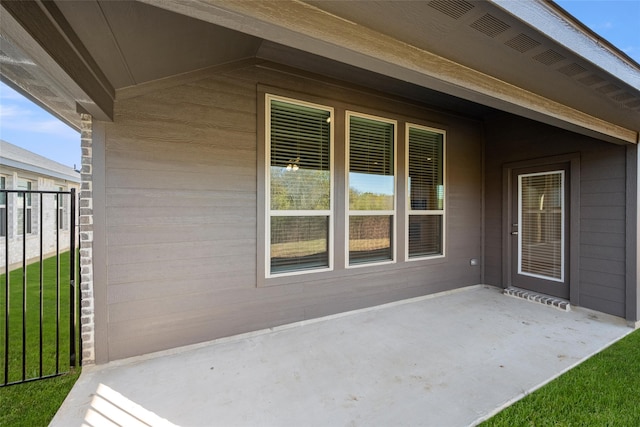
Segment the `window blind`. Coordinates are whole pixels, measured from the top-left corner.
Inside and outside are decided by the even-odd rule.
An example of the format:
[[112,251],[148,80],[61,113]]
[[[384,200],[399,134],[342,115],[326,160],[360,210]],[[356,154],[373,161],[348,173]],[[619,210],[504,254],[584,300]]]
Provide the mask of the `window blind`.
[[394,176],[394,161],[393,157],[394,147],[394,125],[391,123],[383,122],[361,117],[350,116],[349,129],[349,164],[350,172],[390,176]]
[[409,227],[408,231],[409,239],[409,257],[422,257],[442,254],[442,223],[443,215],[409,215]]
[[330,111],[273,100],[271,104],[271,166],[285,168],[290,165],[296,169],[305,169],[325,171],[330,171]]
[[444,135],[445,134],[411,124],[408,128],[408,179],[409,211],[407,236],[408,234],[408,258],[416,258],[440,255],[444,253],[443,247],[444,237],[443,233],[444,215]]
[[[349,225],[349,265],[360,264],[393,260],[394,249],[395,187],[394,153],[395,147],[395,124],[385,121],[350,115],[349,120]],[[374,216],[372,212],[381,213]]]
[[330,266],[331,190],[331,110],[274,99],[270,99],[269,134],[269,185],[270,203],[268,215],[269,236],[268,249],[270,255],[269,272],[275,274],[326,268]]
[[414,210],[443,210],[443,194],[442,190],[443,184],[443,134],[419,128],[409,127],[409,164],[410,208]]
[[564,245],[563,238],[564,205],[563,200],[564,176],[562,171],[556,172],[519,176],[519,201],[520,209],[519,228],[520,258],[519,273],[555,280],[563,280]]
[[317,268],[327,267],[329,263],[328,249],[329,233],[328,216],[323,216],[273,216],[271,220],[270,244],[271,262],[271,271],[279,273]]

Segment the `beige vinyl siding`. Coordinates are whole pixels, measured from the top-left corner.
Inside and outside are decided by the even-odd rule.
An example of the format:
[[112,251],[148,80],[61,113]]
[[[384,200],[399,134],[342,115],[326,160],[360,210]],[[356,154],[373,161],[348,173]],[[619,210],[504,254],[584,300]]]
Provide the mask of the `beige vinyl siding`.
[[[108,361],[321,316],[480,283],[480,268],[469,266],[469,259],[481,257],[481,127],[477,122],[434,112],[395,100],[268,69],[249,67],[170,87],[164,81],[161,89],[130,98],[120,97],[116,103],[114,123],[105,123],[106,282],[94,285],[106,287],[108,324],[103,331]],[[257,127],[258,84],[276,88],[281,96],[301,94],[330,99],[338,105],[345,102],[366,114],[390,112],[426,126],[447,128],[447,199],[450,216],[447,220],[447,257],[442,259],[367,267],[335,272],[331,277],[304,275],[279,286],[258,286],[257,217],[260,182],[256,172],[260,131]]]

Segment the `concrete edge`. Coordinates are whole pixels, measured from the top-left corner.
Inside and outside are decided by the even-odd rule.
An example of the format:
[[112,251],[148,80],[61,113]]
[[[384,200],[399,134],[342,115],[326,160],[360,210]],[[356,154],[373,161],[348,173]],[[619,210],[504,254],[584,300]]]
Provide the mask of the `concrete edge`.
[[203,342],[131,357],[113,361],[103,364],[83,366],[81,376],[87,375],[104,370],[138,363],[166,356],[170,356],[204,348],[212,345],[239,341],[272,333],[284,331],[312,324],[323,322],[367,312],[371,312],[388,308],[436,298],[477,289],[482,288],[489,289],[502,290],[503,289],[492,285],[478,284],[459,288],[392,302],[330,315],[291,323],[273,327],[225,337]]
[[[478,418],[468,426],[470,427],[474,427],[498,414],[498,413],[539,389],[558,378],[567,372],[573,369],[587,360],[618,342],[636,330],[631,328],[626,333],[596,350],[590,354],[561,371],[556,375],[549,378],[545,381],[529,389],[524,391],[513,398],[507,401],[489,413]],[[573,307],[584,311],[598,313],[600,316],[602,313],[580,307]]]

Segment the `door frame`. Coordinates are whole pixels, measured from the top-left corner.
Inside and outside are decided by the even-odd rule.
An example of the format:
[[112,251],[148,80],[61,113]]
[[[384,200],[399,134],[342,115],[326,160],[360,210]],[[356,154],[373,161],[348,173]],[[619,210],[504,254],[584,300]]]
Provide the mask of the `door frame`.
[[506,163],[503,166],[502,223],[502,284],[504,288],[512,286],[512,250],[513,240],[510,233],[512,228],[510,219],[513,213],[513,185],[511,177],[514,169],[542,167],[560,163],[568,163],[569,185],[569,222],[570,226],[568,247],[569,277],[569,300],[572,305],[580,306],[579,294],[580,215],[580,152]]

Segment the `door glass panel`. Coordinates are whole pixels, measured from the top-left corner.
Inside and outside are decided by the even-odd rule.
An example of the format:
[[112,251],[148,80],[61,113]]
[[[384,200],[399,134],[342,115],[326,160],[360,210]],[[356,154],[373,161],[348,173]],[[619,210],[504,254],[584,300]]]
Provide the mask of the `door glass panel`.
[[564,282],[564,171],[549,172],[523,175],[519,175],[518,180],[519,230],[518,238],[519,254],[518,273],[521,274],[560,282]]

